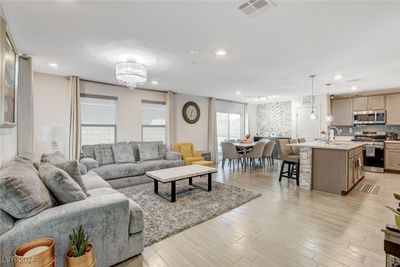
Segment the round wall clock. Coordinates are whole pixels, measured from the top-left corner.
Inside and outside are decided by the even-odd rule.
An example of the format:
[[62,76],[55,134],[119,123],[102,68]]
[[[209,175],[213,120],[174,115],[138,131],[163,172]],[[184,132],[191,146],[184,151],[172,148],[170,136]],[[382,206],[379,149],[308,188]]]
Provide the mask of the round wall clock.
[[183,107],[182,111],[182,115],[184,119],[187,123],[193,124],[197,122],[199,120],[200,116],[200,109],[198,105],[194,102],[187,102]]

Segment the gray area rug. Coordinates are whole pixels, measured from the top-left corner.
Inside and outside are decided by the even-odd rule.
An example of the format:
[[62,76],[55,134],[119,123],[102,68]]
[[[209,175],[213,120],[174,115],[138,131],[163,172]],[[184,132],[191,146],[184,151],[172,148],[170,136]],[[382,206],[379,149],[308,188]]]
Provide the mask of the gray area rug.
[[[230,185],[220,183],[213,181],[213,188],[211,192],[208,192],[189,186],[187,180],[177,182],[177,192],[178,194],[176,202],[172,203],[165,199],[153,193],[153,183],[144,184],[117,189],[135,202],[143,208],[145,225],[144,234],[144,244],[147,246],[175,234],[230,210],[262,195],[257,193]],[[169,184],[163,184],[159,183],[159,192],[166,195],[170,193],[170,188]],[[208,183],[202,182],[198,182],[195,178],[192,182],[205,188]]]

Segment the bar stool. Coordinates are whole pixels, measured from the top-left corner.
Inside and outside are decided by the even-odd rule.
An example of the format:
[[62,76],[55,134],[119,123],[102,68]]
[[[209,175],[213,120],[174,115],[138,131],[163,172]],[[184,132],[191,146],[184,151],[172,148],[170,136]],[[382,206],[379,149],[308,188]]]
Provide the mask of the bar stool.
[[[290,179],[294,179],[296,180],[296,184],[299,185],[300,161],[300,156],[292,153],[290,147],[286,145],[290,143],[288,139],[279,139],[278,142],[278,150],[280,158],[282,161],[279,178],[279,182],[281,182],[283,176],[284,177]],[[284,171],[285,165],[287,165],[287,171]]]

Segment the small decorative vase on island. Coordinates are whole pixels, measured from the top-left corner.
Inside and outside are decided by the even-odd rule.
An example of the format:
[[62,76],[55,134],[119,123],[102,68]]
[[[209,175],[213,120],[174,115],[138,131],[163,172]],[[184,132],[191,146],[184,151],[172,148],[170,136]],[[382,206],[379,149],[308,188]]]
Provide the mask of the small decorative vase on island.
[[69,249],[66,255],[66,265],[69,267],[96,267],[96,260],[93,253],[93,246],[90,244],[88,242],[89,237],[85,235],[82,224],[77,230],[73,229],[73,233],[69,237]]

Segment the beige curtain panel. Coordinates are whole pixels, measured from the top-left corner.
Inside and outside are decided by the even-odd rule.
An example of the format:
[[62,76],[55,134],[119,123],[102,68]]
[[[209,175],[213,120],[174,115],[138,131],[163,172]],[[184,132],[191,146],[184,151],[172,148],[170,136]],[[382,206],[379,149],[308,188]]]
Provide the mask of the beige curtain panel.
[[24,55],[18,57],[18,72],[17,109],[17,136],[18,154],[25,152],[33,152],[33,84],[32,58],[28,56]]
[[169,149],[172,149],[173,145],[175,142],[175,122],[174,118],[175,114],[174,103],[174,94],[171,90],[167,92],[166,101],[166,115],[167,119],[166,124],[166,144]]
[[73,160],[79,160],[80,156],[80,149],[81,151],[80,144],[81,139],[80,132],[80,81],[79,77],[71,76],[70,79],[70,121],[69,144],[69,158]]
[[216,112],[216,99],[214,98],[210,98],[209,103],[209,111],[208,140],[208,148],[211,154],[211,160],[215,163],[217,163],[217,144],[218,146],[217,137],[217,133]]

